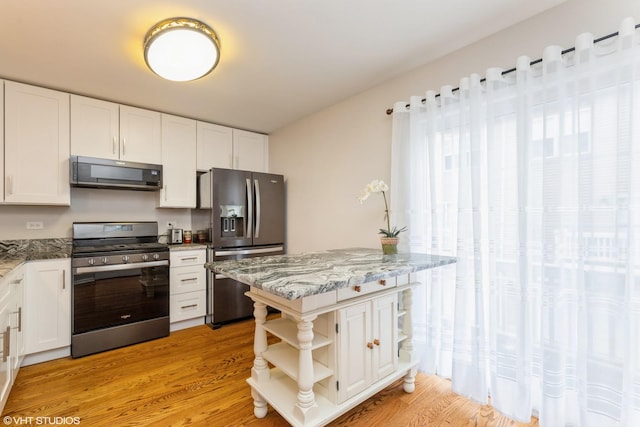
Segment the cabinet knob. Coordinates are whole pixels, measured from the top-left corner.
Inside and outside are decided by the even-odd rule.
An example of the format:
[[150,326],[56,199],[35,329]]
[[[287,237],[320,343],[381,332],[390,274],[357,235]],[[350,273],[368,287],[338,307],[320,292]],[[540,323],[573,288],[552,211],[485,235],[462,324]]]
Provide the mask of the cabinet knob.
[[378,346],[380,345],[380,341],[378,339],[374,339],[373,343]]
[[373,349],[373,345],[370,341],[369,343],[368,341],[367,346],[369,349]]
[[384,279],[380,279],[379,282],[380,285],[385,286],[386,284],[386,280]]
[[356,292],[360,292],[361,291],[361,287],[360,285],[356,285],[355,284],[354,289]]

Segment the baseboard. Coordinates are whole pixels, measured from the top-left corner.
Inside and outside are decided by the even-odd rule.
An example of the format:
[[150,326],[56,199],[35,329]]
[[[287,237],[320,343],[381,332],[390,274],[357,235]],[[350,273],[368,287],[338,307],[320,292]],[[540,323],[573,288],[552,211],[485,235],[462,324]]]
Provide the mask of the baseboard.
[[170,324],[170,331],[172,332],[188,328],[197,326],[205,324],[204,323],[204,317],[197,317],[197,318],[180,321],[173,323]]
[[70,346],[67,346],[56,349],[30,354],[25,356],[20,366],[27,366],[35,364],[53,360],[61,358],[69,357],[71,354],[71,350]]

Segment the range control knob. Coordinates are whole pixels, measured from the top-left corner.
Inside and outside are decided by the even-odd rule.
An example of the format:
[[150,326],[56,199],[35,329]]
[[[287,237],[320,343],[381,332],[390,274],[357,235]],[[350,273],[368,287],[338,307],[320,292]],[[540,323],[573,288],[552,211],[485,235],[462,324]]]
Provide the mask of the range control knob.
[[154,255],[153,253],[153,258],[154,260],[158,260],[160,258],[159,254],[155,253]]
[[102,259],[102,263],[105,264],[107,264],[109,262],[109,258],[107,257],[103,257]]
[[127,263],[130,259],[130,257],[126,255],[122,256],[122,259],[123,263]]
[[142,261],[147,261],[149,258],[147,254],[143,254],[141,257]]
[[89,265],[93,266],[95,263],[95,259],[91,258],[89,258],[87,262]]

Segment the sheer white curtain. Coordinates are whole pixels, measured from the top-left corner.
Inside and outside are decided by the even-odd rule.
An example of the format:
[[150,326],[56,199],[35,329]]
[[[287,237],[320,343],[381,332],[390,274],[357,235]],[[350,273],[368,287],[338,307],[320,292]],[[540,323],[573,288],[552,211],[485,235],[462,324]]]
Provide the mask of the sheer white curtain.
[[454,391],[483,403],[488,401],[504,414],[524,422],[538,414],[541,426],[640,426],[640,37],[632,19],[625,19],[617,37],[594,45],[591,34],[578,36],[574,53],[562,55],[559,47],[545,48],[542,62],[531,66],[529,58],[518,58],[516,72],[489,69],[483,82],[477,74],[461,80],[458,91],[444,86],[437,97],[434,92],[410,99],[410,109],[400,102],[394,106],[392,156],[392,213],[395,223],[410,227],[402,242],[405,250],[453,255],[459,258],[455,266],[431,270],[421,277],[427,284],[415,298],[417,342],[423,353],[421,370],[451,378]]

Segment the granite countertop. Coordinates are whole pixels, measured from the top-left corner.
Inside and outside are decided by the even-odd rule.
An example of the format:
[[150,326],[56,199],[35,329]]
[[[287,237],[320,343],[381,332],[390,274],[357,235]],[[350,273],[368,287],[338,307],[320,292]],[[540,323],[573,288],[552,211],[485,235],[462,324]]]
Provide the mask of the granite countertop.
[[72,246],[72,240],[69,238],[53,238],[51,239],[36,239],[10,240],[0,241],[0,278],[4,277],[5,275],[25,261],[66,258],[70,258]]
[[170,251],[185,251],[190,250],[205,249],[209,246],[207,244],[195,243],[192,243],[188,244],[177,244],[169,245]]
[[355,248],[332,250],[291,255],[278,255],[234,260],[209,262],[205,264],[206,268],[241,282],[287,299],[293,300],[379,279],[393,277],[457,262],[455,257],[412,253],[402,253],[395,255],[383,255],[380,250]]

